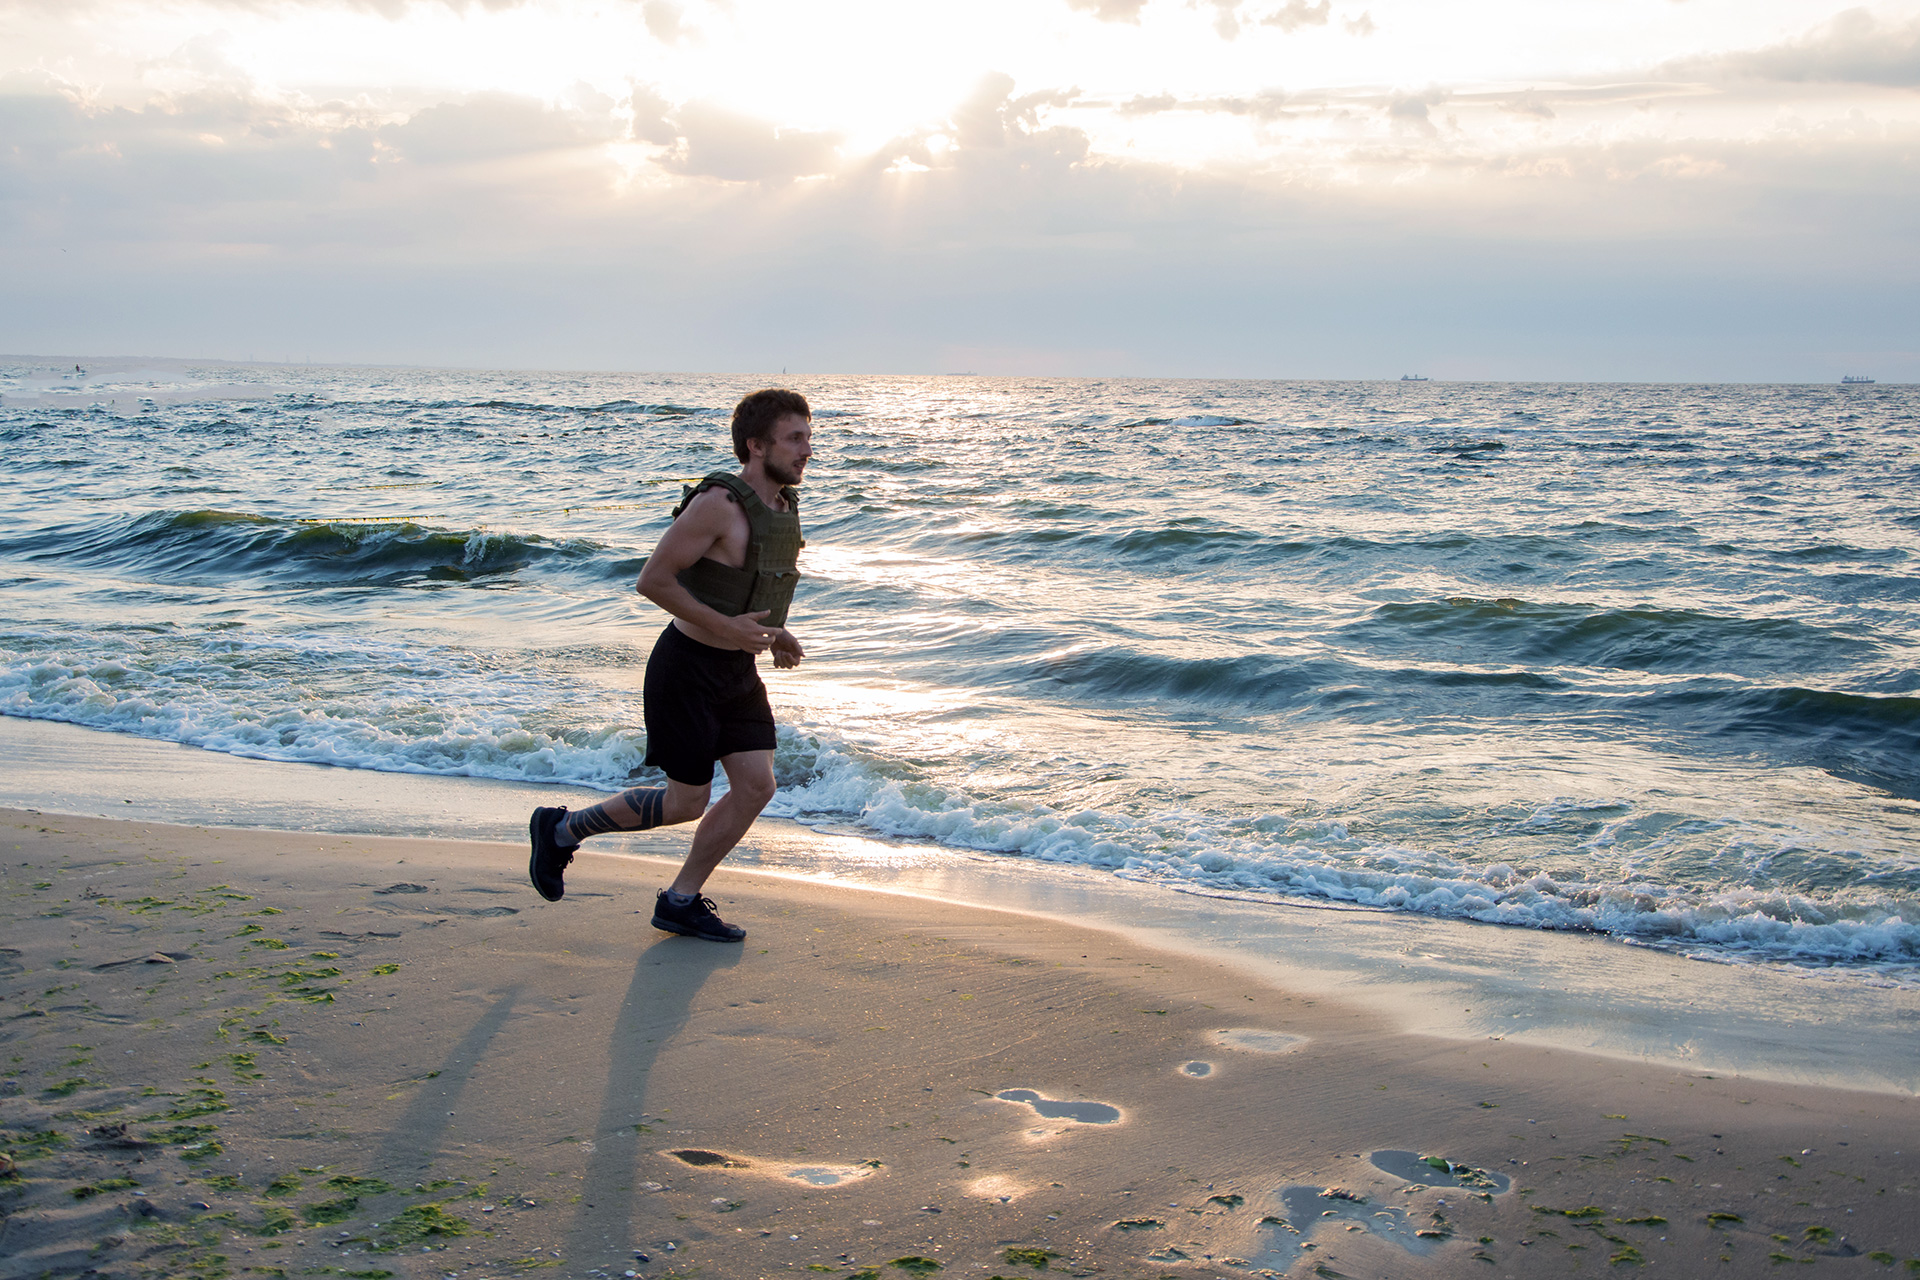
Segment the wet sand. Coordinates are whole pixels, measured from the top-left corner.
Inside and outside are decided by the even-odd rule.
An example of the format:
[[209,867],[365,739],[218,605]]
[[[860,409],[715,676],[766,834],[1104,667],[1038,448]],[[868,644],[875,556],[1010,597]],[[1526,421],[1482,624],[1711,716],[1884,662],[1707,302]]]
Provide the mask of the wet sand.
[[1403,1034],[1377,1013],[1059,920],[723,870],[709,891],[750,937],[733,948],[660,934],[646,924],[667,861],[586,853],[558,905],[532,894],[521,845],[180,827],[7,811],[0,886],[0,1152],[0,1276],[453,1275],[780,1276],[1562,1276],[1575,1272],[1758,1275],[1791,1261],[1794,1273],[1899,1274],[1920,1266],[1920,1117],[1914,1097],[1759,1082],[1517,1044]]

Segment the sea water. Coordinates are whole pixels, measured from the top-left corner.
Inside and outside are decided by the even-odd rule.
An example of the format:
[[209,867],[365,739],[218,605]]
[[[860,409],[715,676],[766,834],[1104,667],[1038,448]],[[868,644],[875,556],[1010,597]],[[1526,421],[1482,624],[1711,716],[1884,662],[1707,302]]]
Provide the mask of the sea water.
[[726,428],[733,402],[769,381],[801,389],[817,411],[801,509],[808,539],[792,626],[809,654],[797,671],[765,670],[780,728],[774,813],[813,825],[1028,861],[1263,904],[1311,903],[1583,932],[1699,956],[1920,981],[1920,390],[1897,386],[1685,386],[566,374],[119,364],[0,367],[0,711],[274,761],[613,789],[660,780],[642,764],[641,674],[663,616],[632,588],[686,481],[734,465]]

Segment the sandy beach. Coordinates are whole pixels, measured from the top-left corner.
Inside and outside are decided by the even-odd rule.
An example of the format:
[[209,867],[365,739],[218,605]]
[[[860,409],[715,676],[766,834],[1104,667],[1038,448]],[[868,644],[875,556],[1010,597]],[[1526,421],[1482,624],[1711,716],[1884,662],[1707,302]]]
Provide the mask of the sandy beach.
[[544,905],[524,884],[524,850],[511,844],[169,826],[7,810],[1,1143],[13,1166],[0,1188],[0,1274],[442,1276],[1108,1275],[1543,1276],[1644,1268],[1647,1274],[1761,1274],[1787,1262],[1864,1275],[1920,1267],[1920,1129],[1912,1096],[1770,1083],[1503,1042],[1408,1035],[1367,1010],[1058,920],[727,870],[710,887],[724,914],[751,929],[745,946],[704,944],[647,927],[664,859],[584,854],[563,903]]

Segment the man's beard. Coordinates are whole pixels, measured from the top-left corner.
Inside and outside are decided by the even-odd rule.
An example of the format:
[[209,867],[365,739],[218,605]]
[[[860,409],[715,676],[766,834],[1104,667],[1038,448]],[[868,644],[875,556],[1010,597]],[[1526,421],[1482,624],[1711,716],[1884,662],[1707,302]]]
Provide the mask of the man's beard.
[[763,465],[767,475],[783,486],[792,486],[799,485],[802,481],[801,471],[797,468],[787,468],[769,460]]

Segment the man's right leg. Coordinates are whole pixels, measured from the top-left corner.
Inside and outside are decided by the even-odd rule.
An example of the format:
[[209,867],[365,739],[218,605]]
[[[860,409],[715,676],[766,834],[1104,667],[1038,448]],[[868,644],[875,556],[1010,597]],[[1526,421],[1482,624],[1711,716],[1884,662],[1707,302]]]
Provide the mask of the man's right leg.
[[705,812],[711,784],[698,786],[670,780],[665,788],[633,788],[587,809],[572,813],[563,808],[536,808],[529,825],[532,850],[529,875],[537,891],[550,902],[564,897],[564,874],[582,838],[617,831],[637,831],[694,820]]

